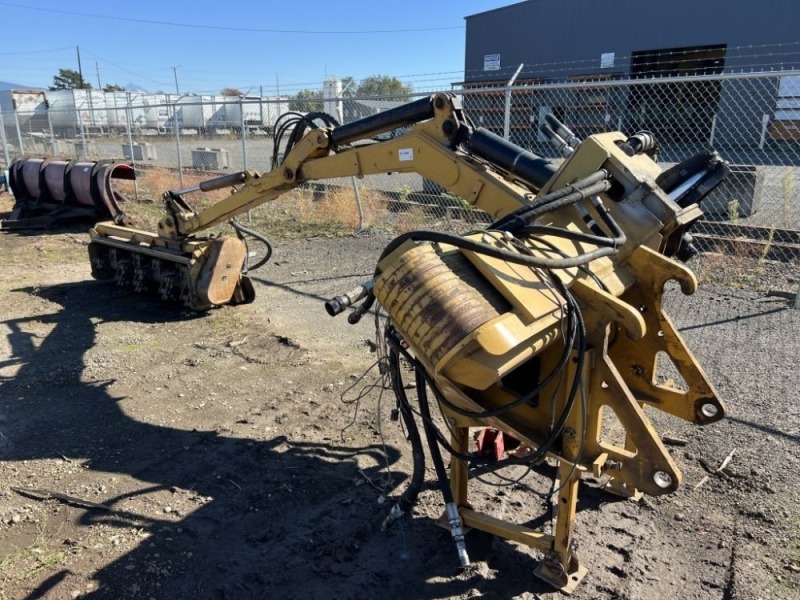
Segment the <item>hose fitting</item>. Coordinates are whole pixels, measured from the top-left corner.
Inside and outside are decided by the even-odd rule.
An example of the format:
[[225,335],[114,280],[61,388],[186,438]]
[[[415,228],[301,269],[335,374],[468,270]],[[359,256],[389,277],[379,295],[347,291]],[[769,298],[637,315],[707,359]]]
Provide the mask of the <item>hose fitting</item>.
[[374,281],[370,280],[361,284],[357,287],[343,295],[336,296],[325,303],[325,308],[329,315],[333,317],[344,312],[346,308],[365,298],[371,291],[374,285]]
[[455,502],[448,502],[445,507],[450,529],[451,535],[455,543],[461,568],[467,568],[470,564],[470,560],[467,552],[462,525],[462,522]]

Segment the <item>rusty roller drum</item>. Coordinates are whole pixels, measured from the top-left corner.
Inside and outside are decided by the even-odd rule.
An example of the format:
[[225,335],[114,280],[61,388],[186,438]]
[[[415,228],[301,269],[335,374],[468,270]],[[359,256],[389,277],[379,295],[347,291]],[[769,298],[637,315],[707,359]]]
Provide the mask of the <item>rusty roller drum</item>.
[[564,306],[564,300],[548,286],[540,273],[508,262],[438,244],[404,245],[382,261],[379,269],[381,273],[375,282],[374,293],[418,358],[431,367],[434,373],[445,376],[457,384],[475,389],[486,389],[559,338],[560,316]]

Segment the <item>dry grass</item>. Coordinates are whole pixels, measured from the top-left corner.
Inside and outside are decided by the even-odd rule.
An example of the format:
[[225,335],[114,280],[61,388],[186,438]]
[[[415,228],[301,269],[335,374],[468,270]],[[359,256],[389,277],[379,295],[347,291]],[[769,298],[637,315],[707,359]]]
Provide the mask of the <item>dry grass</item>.
[[[130,181],[115,181],[114,187],[129,200],[141,202],[153,202],[160,203],[162,195],[165,191],[191,187],[215,176],[204,172],[192,171],[184,171],[183,182],[176,171],[158,168],[138,169],[136,185]],[[197,198],[201,198],[205,201],[218,201],[230,193],[225,190],[217,190],[207,193],[186,196],[190,203]]]
[[[349,187],[331,186],[315,190],[299,188],[288,192],[276,200],[265,204],[251,211],[249,225],[271,236],[284,237],[349,235],[360,228],[378,227],[398,232],[431,227],[432,217],[429,209],[410,201],[405,207],[402,199],[395,201],[383,192],[360,187],[359,191],[362,215],[360,216],[354,190]],[[137,228],[155,232],[158,220],[162,217],[162,195],[167,190],[176,190],[182,188],[177,171],[155,168],[140,170],[137,181],[138,193],[132,182],[120,181],[115,183],[115,189],[130,201],[122,207],[134,221]],[[183,198],[199,211],[229,195],[230,189],[224,189],[206,193],[189,193]],[[183,180],[183,187],[189,187],[214,176],[204,172],[192,172],[186,171]]]
[[354,190],[336,187],[327,191],[317,192],[306,189],[297,189],[289,192],[274,202],[263,205],[253,212],[253,222],[276,234],[289,237],[315,235],[344,235],[351,234],[360,227],[365,227],[380,220],[380,216],[387,211],[388,198],[380,192],[360,189],[360,200],[363,213],[363,224],[360,218]]
[[748,244],[738,244],[734,240],[728,248],[717,248],[715,252],[703,255],[702,262],[694,268],[700,283],[717,283],[736,288],[748,288],[757,287],[757,280],[763,271],[770,245],[772,236],[762,250]]
[[[158,168],[152,169],[142,169],[137,172],[137,183],[122,180],[114,182],[114,189],[125,197],[129,201],[122,205],[122,209],[133,219],[136,228],[152,231],[157,230],[157,223],[163,215],[162,198],[164,192],[194,186],[215,176],[204,172],[190,171],[185,171],[182,184],[177,171]],[[204,193],[187,194],[183,197],[193,208],[200,210],[230,195],[230,190],[223,189]]]

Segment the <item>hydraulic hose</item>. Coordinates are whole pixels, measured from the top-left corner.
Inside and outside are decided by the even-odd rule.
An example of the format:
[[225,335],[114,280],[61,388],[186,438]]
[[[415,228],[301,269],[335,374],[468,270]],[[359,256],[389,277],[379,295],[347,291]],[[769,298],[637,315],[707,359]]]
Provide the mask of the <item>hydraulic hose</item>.
[[538,202],[533,205],[527,207],[526,211],[517,214],[506,222],[501,224],[501,230],[513,231],[519,228],[524,227],[544,214],[575,204],[589,197],[610,190],[611,184],[609,180],[605,179],[580,189],[575,190],[559,198],[546,202]]
[[271,258],[273,251],[273,247],[267,238],[258,232],[243,225],[233,217],[229,222],[236,231],[239,238],[246,242],[242,234],[250,235],[265,245],[265,256],[258,261],[255,265],[251,266],[248,263],[248,258],[245,259],[245,265],[244,272],[253,271],[258,269],[265,265]]
[[415,504],[420,491],[424,482],[425,472],[425,459],[423,447],[417,424],[412,411],[404,388],[400,367],[399,355],[396,349],[390,346],[389,351],[389,364],[392,386],[398,401],[399,410],[405,424],[409,442],[411,442],[413,467],[412,475],[409,485],[395,504],[381,525],[381,530],[385,530],[390,524],[410,511]]
[[421,412],[423,419],[423,425],[427,439],[432,461],[435,468],[441,491],[444,497],[447,517],[449,522],[451,535],[455,542],[461,567],[467,567],[470,561],[467,553],[461,519],[458,510],[449,481],[440,448],[437,439],[436,431],[432,419],[426,391],[426,380],[423,374],[417,369],[416,378],[416,390]]
[[563,187],[538,198],[531,203],[523,206],[492,224],[488,229],[501,230],[512,230],[514,226],[509,224],[518,222],[518,217],[525,214],[530,211],[546,205],[601,181],[608,178],[608,172],[602,169]]
[[[576,267],[601,257],[611,255],[617,251],[613,248],[599,248],[584,254],[565,258],[546,258],[522,254],[501,249],[491,245],[464,238],[460,236],[434,231],[423,230],[405,233],[397,237],[386,247],[378,262],[407,240],[435,242],[443,243],[517,264],[548,269],[562,269]],[[374,296],[371,296],[365,303],[371,299],[374,303]]]
[[608,247],[616,249],[622,246],[627,242],[627,238],[625,234],[618,225],[602,201],[596,196],[592,198],[592,204],[607,227],[611,230],[613,237],[588,234],[550,226],[538,225],[529,225],[521,229],[521,233],[532,235],[551,235],[579,242],[589,243],[603,247]]
[[617,239],[589,234],[556,227],[539,225],[529,225],[521,230],[521,233],[528,235],[550,235],[583,243],[588,243],[604,247],[617,247]]

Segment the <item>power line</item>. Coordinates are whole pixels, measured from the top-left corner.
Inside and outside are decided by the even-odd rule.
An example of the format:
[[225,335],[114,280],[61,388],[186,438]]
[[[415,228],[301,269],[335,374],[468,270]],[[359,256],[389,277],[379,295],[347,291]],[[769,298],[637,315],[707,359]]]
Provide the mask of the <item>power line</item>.
[[462,29],[466,26],[454,26],[423,28],[376,30],[306,30],[269,29],[183,23],[133,18],[127,17],[70,11],[60,9],[35,7],[0,1],[0,5],[22,9],[50,13],[66,14],[67,15],[146,24],[194,29],[204,29],[239,32],[263,33],[298,34],[332,35],[383,34],[400,33],[425,32]]
[[121,71],[123,71],[140,78],[148,80],[151,82],[156,83],[160,85],[167,85],[165,82],[131,70],[123,67],[85,48],[84,49],[85,52]]
[[4,52],[0,53],[0,56],[22,55],[39,54],[68,50],[72,50],[72,45],[67,47],[63,47],[43,50],[8,52]]

